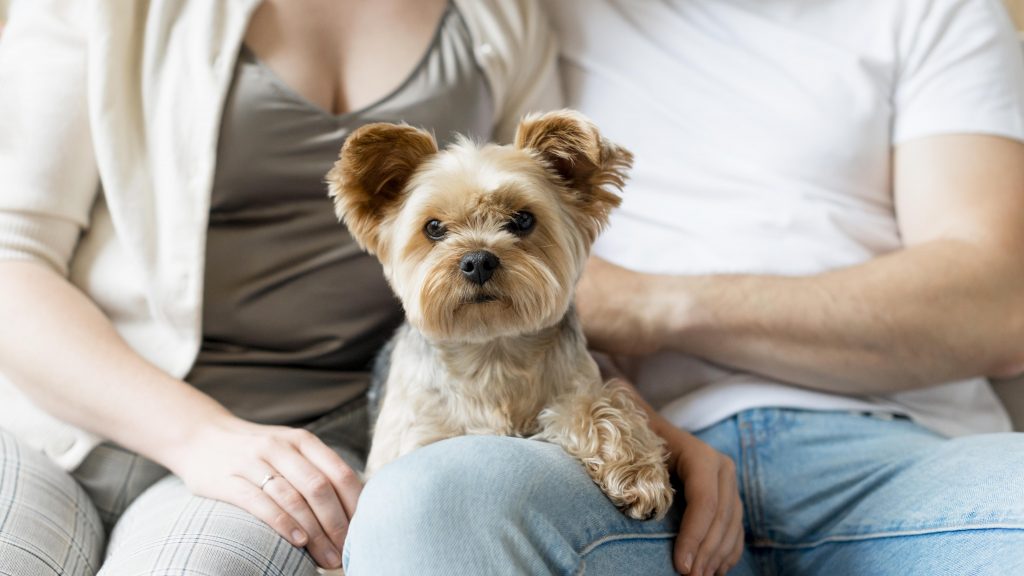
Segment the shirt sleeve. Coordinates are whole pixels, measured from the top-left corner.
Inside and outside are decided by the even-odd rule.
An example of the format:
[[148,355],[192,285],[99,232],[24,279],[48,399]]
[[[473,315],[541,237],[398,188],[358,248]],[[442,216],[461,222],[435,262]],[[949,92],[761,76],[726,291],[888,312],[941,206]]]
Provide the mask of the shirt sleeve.
[[32,0],[14,3],[0,42],[0,208],[0,260],[26,260],[39,262],[65,276],[80,235],[89,224],[89,216],[98,191],[98,175],[92,146],[86,102],[87,43],[80,23],[88,20],[82,12],[85,3],[74,0]]
[[1024,59],[1017,34],[1000,0],[919,0],[908,4],[898,42],[900,60],[893,98],[894,111],[893,144],[925,136],[954,133],[991,134],[1024,141]]
[[475,38],[477,61],[488,78],[495,107],[492,139],[498,143],[505,144],[512,142],[519,121],[525,114],[552,110],[562,107],[562,93],[557,70],[557,44],[546,15],[537,0],[456,0]]
[[556,40],[545,13],[535,0],[520,2],[520,13],[523,24],[522,33],[517,41],[518,63],[512,70],[506,99],[495,129],[495,140],[500,143],[509,143],[513,141],[517,127],[522,117],[532,112],[542,112],[560,108],[564,104],[557,67],[558,49]]

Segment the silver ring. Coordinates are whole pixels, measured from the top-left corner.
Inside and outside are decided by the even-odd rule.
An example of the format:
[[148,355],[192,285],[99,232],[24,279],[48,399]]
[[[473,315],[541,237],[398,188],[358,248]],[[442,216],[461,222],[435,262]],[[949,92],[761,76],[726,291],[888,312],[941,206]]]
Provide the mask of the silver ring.
[[278,477],[276,474],[269,473],[259,482],[258,487],[262,491],[267,484],[274,479]]

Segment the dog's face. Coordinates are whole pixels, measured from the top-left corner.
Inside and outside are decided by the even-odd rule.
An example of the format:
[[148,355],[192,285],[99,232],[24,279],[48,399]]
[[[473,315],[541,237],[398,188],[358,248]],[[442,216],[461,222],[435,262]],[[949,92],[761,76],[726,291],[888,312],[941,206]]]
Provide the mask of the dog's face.
[[431,134],[405,125],[375,124],[362,127],[347,139],[339,159],[327,178],[337,214],[361,246],[381,259],[386,277],[404,305],[409,321],[428,337],[443,341],[476,342],[537,331],[560,320],[567,310],[591,246],[619,199],[612,188],[621,188],[632,158],[629,152],[603,139],[590,121],[576,112],[562,111],[525,118],[519,126],[514,146],[477,146],[464,140],[440,152]]

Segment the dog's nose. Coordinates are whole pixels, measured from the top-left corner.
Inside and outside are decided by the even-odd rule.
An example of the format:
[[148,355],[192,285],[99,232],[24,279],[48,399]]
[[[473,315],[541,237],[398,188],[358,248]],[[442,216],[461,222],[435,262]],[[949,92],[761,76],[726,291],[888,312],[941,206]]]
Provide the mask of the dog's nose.
[[500,262],[499,258],[489,251],[483,250],[468,253],[464,255],[460,262],[460,268],[464,276],[469,280],[482,286],[491,278],[495,270],[500,266]]

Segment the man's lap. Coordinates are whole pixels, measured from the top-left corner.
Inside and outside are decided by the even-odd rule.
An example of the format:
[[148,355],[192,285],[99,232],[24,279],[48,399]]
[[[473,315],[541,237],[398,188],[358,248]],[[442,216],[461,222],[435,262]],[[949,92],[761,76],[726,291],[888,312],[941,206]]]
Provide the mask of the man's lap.
[[[845,413],[764,409],[747,411],[696,434],[735,460],[745,507],[749,550],[733,574],[818,573],[823,565],[834,573],[912,573],[915,566],[951,567],[971,559],[976,569],[985,566],[985,554],[1004,559],[981,573],[1017,574],[1020,554],[1003,554],[1001,546],[1024,547],[1024,435],[989,435],[947,440],[906,420]],[[507,438],[479,437],[447,440],[420,450],[388,466],[366,487],[345,554],[354,576],[405,561],[422,566],[490,562],[481,568],[511,567],[507,573],[552,569],[556,573],[574,573],[584,565],[588,574],[619,570],[623,559],[629,559],[632,574],[671,570],[669,555],[683,505],[679,501],[665,521],[643,523],[631,521],[615,510],[573,460],[555,447]]]
[[[839,412],[819,412],[760,408],[744,412],[698,433],[698,437],[736,460],[750,551],[764,572],[821,573],[810,567],[831,564],[830,573],[842,574],[848,560],[856,559],[853,573],[897,574],[916,573],[906,564],[894,562],[928,558],[936,566],[955,567],[968,558],[983,566],[985,554],[996,553],[1012,543],[1016,550],[1024,549],[1024,434],[979,435],[954,439],[943,438],[905,419]],[[1024,553],[1007,554],[1002,565],[977,574],[1024,574]]]
[[458,437],[424,447],[384,467],[366,486],[345,547],[347,575],[398,573],[443,574],[456,565],[470,573],[506,574],[577,573],[597,574],[614,573],[673,574],[670,554],[682,507],[678,505],[661,521],[637,522],[621,514],[592,482],[579,464],[556,446],[535,441],[491,436]]

